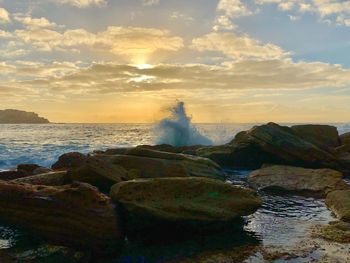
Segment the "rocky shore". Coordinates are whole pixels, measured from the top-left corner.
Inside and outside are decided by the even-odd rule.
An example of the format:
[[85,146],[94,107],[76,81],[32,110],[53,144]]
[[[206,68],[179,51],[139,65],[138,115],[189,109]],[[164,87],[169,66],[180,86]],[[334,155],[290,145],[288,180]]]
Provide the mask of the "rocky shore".
[[[261,192],[271,191],[324,199],[327,206],[339,220],[328,225],[316,227],[313,236],[336,244],[350,244],[350,187],[342,178],[350,174],[350,134],[339,135],[335,127],[324,125],[301,125],[289,127],[268,123],[240,133],[229,144],[218,146],[201,146],[173,147],[169,145],[143,146],[96,151],[86,155],[74,152],[62,155],[51,168],[41,167],[35,164],[19,164],[16,170],[0,172],[0,221],[25,232],[31,237],[38,238],[48,245],[36,254],[54,253],[66,258],[58,262],[99,262],[106,259],[116,258],[131,239],[146,244],[152,239],[169,240],[181,238],[183,244],[194,235],[202,240],[229,232],[235,235],[242,232],[246,216],[252,215],[262,204]],[[225,249],[208,250],[172,262],[242,262],[250,256],[257,253],[265,260],[285,258],[286,254],[268,251],[263,247],[250,244],[240,247],[230,246]],[[231,183],[225,171],[227,169],[253,169],[244,186]],[[8,253],[0,253],[0,262],[38,262],[35,255],[25,258],[13,251]]]

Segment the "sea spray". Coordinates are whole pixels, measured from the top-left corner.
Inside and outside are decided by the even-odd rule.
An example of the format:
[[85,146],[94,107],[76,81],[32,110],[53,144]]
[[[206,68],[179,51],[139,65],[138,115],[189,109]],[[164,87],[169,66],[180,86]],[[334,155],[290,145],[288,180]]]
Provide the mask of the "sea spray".
[[195,126],[191,123],[191,119],[186,113],[184,102],[179,102],[174,106],[168,109],[170,116],[160,121],[156,126],[155,131],[157,136],[156,140],[156,144],[168,144],[174,146],[180,146],[203,145],[212,145],[213,143],[210,139],[201,134],[200,133]]

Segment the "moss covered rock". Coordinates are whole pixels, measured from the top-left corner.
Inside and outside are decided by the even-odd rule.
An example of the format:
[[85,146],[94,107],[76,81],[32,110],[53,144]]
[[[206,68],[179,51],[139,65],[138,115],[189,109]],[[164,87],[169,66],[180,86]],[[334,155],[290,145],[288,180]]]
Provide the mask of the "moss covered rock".
[[350,243],[350,223],[348,223],[340,221],[333,221],[335,222],[331,222],[327,225],[318,226],[313,230],[313,234],[317,237],[320,237],[328,240],[331,241],[342,243]]
[[326,200],[326,204],[331,211],[333,211],[336,216],[341,220],[345,221],[350,222],[350,190],[341,190],[337,191],[334,191],[328,194]]
[[255,212],[262,202],[253,190],[248,189],[236,186],[216,180],[204,178],[171,178],[141,179],[119,183],[112,187],[110,195],[112,199],[123,207],[126,213],[128,228],[141,227],[156,227],[158,223],[176,223],[179,227],[181,224],[194,226],[202,224],[200,223],[228,222],[241,216],[248,215]]

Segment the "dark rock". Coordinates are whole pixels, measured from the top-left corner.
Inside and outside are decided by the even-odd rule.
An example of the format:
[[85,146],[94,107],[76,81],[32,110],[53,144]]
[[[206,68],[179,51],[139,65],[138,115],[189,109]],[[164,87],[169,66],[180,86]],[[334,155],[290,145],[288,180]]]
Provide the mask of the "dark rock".
[[57,186],[61,186],[66,184],[70,182],[66,171],[59,171],[57,172],[52,172],[41,174],[25,177],[13,180],[12,181],[12,182],[17,183],[23,183],[35,185]]
[[5,109],[7,110],[0,110],[0,123],[11,124],[20,124],[24,123],[37,124],[45,124],[50,122],[46,119],[38,116],[38,114],[32,112],[28,112],[10,109]]
[[17,167],[18,172],[19,171],[23,171],[25,174],[29,175],[33,175],[34,171],[35,170],[40,167],[39,165],[35,164],[21,164],[17,165]]
[[253,127],[251,130],[243,132],[237,134],[233,141],[226,145],[215,147],[208,147],[197,150],[198,155],[212,159],[221,165],[237,168],[258,168],[265,163],[283,164],[311,168],[338,168],[338,162],[335,156],[298,136],[294,130],[288,127],[278,125],[274,123]]
[[115,250],[122,238],[121,230],[118,225],[119,221],[113,205],[108,197],[97,191],[97,189],[87,184],[77,183],[70,185],[57,187],[45,186],[38,186],[0,181],[0,219],[9,224],[26,229],[53,244],[68,246],[85,249],[90,249],[98,253],[108,253]]
[[62,169],[67,170],[67,169],[80,167],[84,165],[87,157],[83,154],[78,152],[72,152],[64,154],[63,155],[59,157],[59,159],[56,163],[52,165],[52,169],[56,170],[60,170]]
[[126,180],[133,179],[128,177],[128,173],[122,166],[110,163],[110,156],[100,155],[94,156],[88,156],[85,161],[84,165],[74,169],[70,169],[67,174],[67,179],[70,181],[76,181],[85,182],[93,185],[99,188],[100,190],[108,192],[110,187],[116,183]]
[[292,126],[291,129],[296,132],[297,135],[301,138],[311,143],[324,150],[330,151],[334,148],[340,146],[340,139],[337,128],[333,126],[325,125],[295,125],[297,126]]
[[0,180],[2,180],[6,181],[15,179],[20,178],[27,176],[27,174],[23,171],[14,170],[10,170],[8,171],[0,171]]

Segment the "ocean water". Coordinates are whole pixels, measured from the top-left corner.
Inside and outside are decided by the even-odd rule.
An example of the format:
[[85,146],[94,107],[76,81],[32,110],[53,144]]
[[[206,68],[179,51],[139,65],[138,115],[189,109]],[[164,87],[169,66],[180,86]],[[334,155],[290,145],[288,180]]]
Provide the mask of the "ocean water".
[[[78,151],[83,153],[87,153],[99,149],[103,149],[117,147],[127,147],[145,144],[154,144],[159,141],[158,125],[154,124],[54,124],[32,125],[28,124],[14,125],[0,124],[0,170],[10,169],[21,163],[35,163],[44,166],[50,166],[61,154],[72,151]],[[246,130],[257,124],[196,124],[196,129],[204,136],[210,140],[216,145],[229,142],[239,131]],[[350,124],[335,124],[341,134],[350,131]]]
[[[44,166],[50,166],[62,154],[67,152],[76,151],[87,153],[96,150],[118,147],[127,147],[145,144],[154,144],[156,141],[157,133],[155,130],[156,126],[151,124],[52,124],[34,125],[26,124],[14,125],[0,124],[0,170],[9,169],[14,167],[20,163],[35,163]],[[225,143],[231,140],[238,131],[251,128],[252,124],[202,124],[197,126],[198,130],[205,136],[209,137],[215,144]]]

